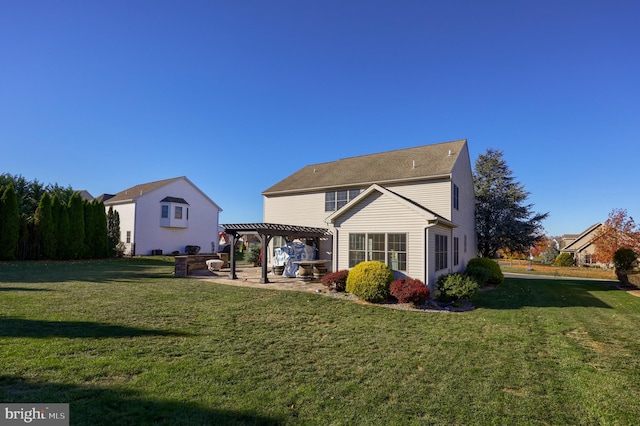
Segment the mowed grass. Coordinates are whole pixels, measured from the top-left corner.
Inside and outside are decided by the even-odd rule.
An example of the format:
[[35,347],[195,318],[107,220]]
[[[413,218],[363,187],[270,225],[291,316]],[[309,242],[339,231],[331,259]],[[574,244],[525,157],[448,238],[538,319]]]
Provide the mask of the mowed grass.
[[640,414],[640,300],[604,282],[530,279],[507,279],[503,288],[482,292],[475,301],[477,309],[463,314],[401,311],[308,293],[232,287],[192,278],[172,278],[172,259],[138,259],[68,263],[0,263],[0,402],[69,402],[72,425],[98,425],[319,424],[323,425],[522,424],[540,425],[579,424],[637,424]]

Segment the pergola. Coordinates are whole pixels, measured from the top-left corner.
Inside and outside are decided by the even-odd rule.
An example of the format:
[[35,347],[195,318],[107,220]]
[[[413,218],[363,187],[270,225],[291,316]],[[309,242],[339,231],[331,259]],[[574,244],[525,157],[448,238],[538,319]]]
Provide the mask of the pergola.
[[288,240],[292,240],[296,238],[314,238],[317,248],[319,245],[319,239],[330,235],[327,228],[322,228],[266,223],[250,223],[248,224],[224,224],[219,226],[224,227],[224,232],[230,236],[230,272],[229,277],[232,279],[238,279],[236,272],[235,245],[239,235],[248,234],[258,235],[261,243],[263,257],[262,262],[262,268],[261,283],[269,283],[266,257],[268,244],[274,236],[280,236],[284,237]]

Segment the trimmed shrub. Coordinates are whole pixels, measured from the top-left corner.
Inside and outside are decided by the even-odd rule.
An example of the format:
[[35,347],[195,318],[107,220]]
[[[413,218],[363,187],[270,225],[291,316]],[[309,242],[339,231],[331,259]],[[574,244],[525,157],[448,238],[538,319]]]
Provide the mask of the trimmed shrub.
[[471,259],[468,263],[465,273],[470,276],[482,287],[489,285],[498,285],[502,284],[504,280],[504,276],[497,262],[489,258],[482,257]]
[[339,292],[344,292],[346,288],[346,282],[349,272],[348,270],[339,270],[341,271],[332,272],[327,274],[323,276],[321,281],[323,285],[329,288]]
[[623,270],[627,271],[633,269],[634,265],[638,258],[638,256],[632,249],[628,248],[620,248],[614,253],[613,260],[614,266],[616,270]]
[[412,303],[418,305],[423,304],[428,299],[430,292],[428,287],[420,280],[409,278],[400,278],[391,282],[389,289],[390,295],[396,298],[401,303]]
[[367,261],[358,263],[354,268],[349,271],[346,282],[346,291],[366,301],[373,302],[380,302],[385,300],[389,294],[389,285],[394,278],[393,272],[390,267],[379,261]]
[[554,263],[555,266],[574,266],[575,262],[574,258],[573,257],[570,253],[564,252],[558,255],[555,260]]
[[477,293],[479,286],[477,282],[471,277],[465,274],[454,273],[439,276],[436,285],[439,292],[437,297],[439,301],[447,302],[456,301],[462,299],[468,300],[474,297]]

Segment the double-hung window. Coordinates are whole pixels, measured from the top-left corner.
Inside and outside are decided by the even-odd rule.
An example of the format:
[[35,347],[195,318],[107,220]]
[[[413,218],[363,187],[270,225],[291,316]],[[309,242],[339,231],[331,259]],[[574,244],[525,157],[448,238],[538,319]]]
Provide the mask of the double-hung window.
[[448,266],[447,258],[448,260],[448,237],[444,235],[435,234],[435,259],[436,265],[435,269],[438,270],[446,269]]
[[341,208],[360,194],[360,189],[352,189],[348,190],[329,191],[325,192],[325,211],[335,211]]
[[357,264],[364,261],[376,260],[385,263],[394,270],[404,271],[407,267],[407,235],[403,233],[355,233],[349,235],[349,268],[353,267]]

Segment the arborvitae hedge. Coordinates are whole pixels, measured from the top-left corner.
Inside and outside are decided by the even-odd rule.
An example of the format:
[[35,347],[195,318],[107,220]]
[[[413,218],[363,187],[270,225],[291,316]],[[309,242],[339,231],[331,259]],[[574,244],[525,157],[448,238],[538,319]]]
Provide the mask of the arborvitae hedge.
[[82,199],[78,193],[76,193],[69,199],[70,246],[70,258],[75,259],[84,258],[86,253],[85,244],[85,231],[84,208],[84,204]]
[[17,245],[19,240],[19,232],[20,228],[19,221],[19,212],[17,198],[13,185],[9,184],[1,193],[0,202],[0,260],[14,260],[16,256]]
[[40,246],[40,255],[46,259],[56,259],[57,242],[56,239],[56,225],[53,220],[52,207],[52,200],[50,195],[45,192],[41,198],[35,215],[35,226],[36,232]]
[[110,206],[107,215],[108,242],[109,252],[108,251],[109,256],[115,256],[117,246],[120,241],[120,222],[119,213]]

